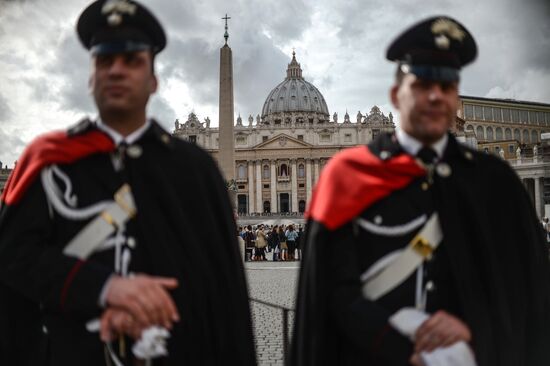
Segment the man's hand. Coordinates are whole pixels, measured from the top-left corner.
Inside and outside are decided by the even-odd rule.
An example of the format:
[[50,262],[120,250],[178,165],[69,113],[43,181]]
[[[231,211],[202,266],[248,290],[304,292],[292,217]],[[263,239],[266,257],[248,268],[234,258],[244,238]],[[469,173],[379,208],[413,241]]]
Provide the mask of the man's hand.
[[414,353],[409,361],[412,366],[425,366],[419,354],[417,353]]
[[[422,352],[430,352],[439,347],[447,347],[459,341],[463,341],[467,343],[471,341],[471,332],[467,325],[459,319],[442,310],[434,314],[419,327],[415,334],[415,354]],[[411,358],[411,363],[415,364]]]
[[111,308],[109,308],[102,314],[100,324],[100,337],[103,342],[110,342],[118,336],[124,334],[136,339],[140,338],[142,332],[145,328],[138,323],[130,314],[123,310]]
[[125,311],[139,323],[145,327],[157,324],[171,330],[172,323],[180,319],[177,309],[167,290],[177,288],[178,284],[176,278],[156,277],[141,274],[130,278],[116,277],[112,278],[108,286],[106,296],[106,302],[109,307],[119,308]]

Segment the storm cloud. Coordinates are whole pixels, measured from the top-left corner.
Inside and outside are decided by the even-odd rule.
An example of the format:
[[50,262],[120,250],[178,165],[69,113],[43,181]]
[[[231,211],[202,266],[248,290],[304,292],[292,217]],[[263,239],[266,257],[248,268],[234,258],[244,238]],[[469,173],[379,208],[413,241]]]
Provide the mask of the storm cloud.
[[[155,60],[160,89],[151,99],[148,111],[168,129],[172,129],[176,118],[184,121],[192,110],[202,120],[208,116],[217,126],[219,89],[219,51],[224,43],[224,15],[229,14],[229,41],[233,54],[235,117],[259,114],[269,91],[283,80],[294,47],[305,78],[323,93],[331,114],[335,112],[342,116],[348,110],[353,120],[359,109],[364,115],[376,104],[386,113],[394,111],[388,100],[388,90],[391,85],[395,66],[384,59],[386,47],[405,27],[431,15],[444,14],[457,18],[474,34],[479,47],[479,56],[475,63],[463,69],[461,87],[462,94],[486,97],[509,98],[550,103],[550,6],[546,0],[467,0],[459,2],[448,0],[407,1],[361,0],[334,1],[326,0],[246,0],[231,2],[220,0],[190,1],[150,0],[145,3],[165,26],[168,36],[168,46]],[[90,63],[89,56],[81,46],[74,31],[77,17],[90,0],[55,2],[44,0],[0,0],[0,122],[1,134],[0,161],[14,162],[24,145],[39,133],[56,128],[64,128],[85,115],[94,116],[96,112],[87,88]]]

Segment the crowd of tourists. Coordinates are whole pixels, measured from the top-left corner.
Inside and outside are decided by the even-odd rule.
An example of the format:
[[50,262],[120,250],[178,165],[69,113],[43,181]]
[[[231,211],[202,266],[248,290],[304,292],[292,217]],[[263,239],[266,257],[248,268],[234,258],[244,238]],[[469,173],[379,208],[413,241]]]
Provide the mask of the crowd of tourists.
[[249,225],[238,228],[239,238],[243,239],[240,244],[244,246],[244,261],[267,261],[269,256],[273,261],[292,261],[299,260],[301,256],[301,248],[300,243],[304,229],[300,226],[297,228],[291,224],[287,226],[283,225],[266,225],[260,224],[256,226]]

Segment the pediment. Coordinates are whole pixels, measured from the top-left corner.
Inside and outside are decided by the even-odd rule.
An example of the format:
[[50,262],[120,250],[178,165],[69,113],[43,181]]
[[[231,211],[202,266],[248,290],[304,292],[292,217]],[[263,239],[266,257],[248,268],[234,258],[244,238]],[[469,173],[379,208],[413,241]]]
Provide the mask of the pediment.
[[283,133],[281,133],[253,147],[253,149],[279,149],[283,148],[287,149],[298,148],[310,148],[314,146],[310,144]]

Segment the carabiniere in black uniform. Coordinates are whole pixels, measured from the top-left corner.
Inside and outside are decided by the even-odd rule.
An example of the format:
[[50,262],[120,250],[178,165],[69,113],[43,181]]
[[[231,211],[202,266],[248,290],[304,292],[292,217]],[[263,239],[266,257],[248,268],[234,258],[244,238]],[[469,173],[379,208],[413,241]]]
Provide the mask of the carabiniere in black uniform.
[[[339,240],[334,243],[335,259],[332,264],[332,285],[335,289],[331,301],[335,314],[340,314],[336,319],[346,334],[349,332],[351,347],[341,354],[341,358],[349,360],[343,364],[354,364],[353,359],[367,356],[374,364],[395,365],[405,365],[413,352],[413,346],[411,342],[391,328],[385,328],[389,317],[404,307],[417,307],[417,275],[412,275],[400,285],[376,301],[371,301],[356,297],[360,276],[379,260],[395,251],[401,250],[413,239],[437,208],[434,196],[439,182],[452,173],[448,163],[435,157],[424,163],[430,173],[426,176],[414,180],[406,187],[377,202],[365,210],[338,234]],[[461,307],[456,288],[456,281],[450,269],[449,254],[444,240],[422,266],[422,294],[427,302],[420,306],[429,313],[444,310],[462,318]],[[405,153],[397,141],[395,135],[385,134],[368,146],[370,151],[383,160]],[[464,154],[471,158],[471,152],[460,152],[455,150],[452,159],[467,160]],[[350,300],[357,310],[346,313],[337,309],[350,306]],[[367,328],[357,332],[358,328],[357,323],[368,324]],[[356,283],[353,289],[348,286],[352,283]]]

